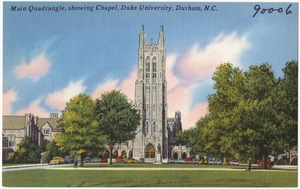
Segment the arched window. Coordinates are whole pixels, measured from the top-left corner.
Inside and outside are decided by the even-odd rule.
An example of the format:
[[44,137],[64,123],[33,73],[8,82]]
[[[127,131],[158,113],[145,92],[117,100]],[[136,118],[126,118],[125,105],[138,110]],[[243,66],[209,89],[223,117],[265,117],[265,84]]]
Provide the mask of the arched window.
[[126,151],[124,149],[121,153],[121,157],[124,158],[128,157],[127,156]]
[[182,155],[182,159],[185,159],[187,156],[188,155],[184,152]]
[[145,128],[145,135],[147,135],[149,131],[149,123],[150,122],[146,121]]
[[152,144],[148,144],[145,149],[145,158],[155,158],[155,149],[153,145]]
[[155,134],[156,130],[156,123],[157,122],[153,121],[152,128],[152,134]]
[[110,153],[108,149],[105,149],[103,155],[104,157],[109,158],[110,157]]
[[118,150],[114,151],[112,159],[113,157],[115,159],[118,155],[118,151],[116,151]]

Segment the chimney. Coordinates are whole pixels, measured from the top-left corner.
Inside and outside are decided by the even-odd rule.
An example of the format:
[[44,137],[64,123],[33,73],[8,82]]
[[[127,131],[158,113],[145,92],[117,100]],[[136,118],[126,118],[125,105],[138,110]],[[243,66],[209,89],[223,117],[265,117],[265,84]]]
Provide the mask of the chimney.
[[50,118],[58,118],[58,113],[50,113]]

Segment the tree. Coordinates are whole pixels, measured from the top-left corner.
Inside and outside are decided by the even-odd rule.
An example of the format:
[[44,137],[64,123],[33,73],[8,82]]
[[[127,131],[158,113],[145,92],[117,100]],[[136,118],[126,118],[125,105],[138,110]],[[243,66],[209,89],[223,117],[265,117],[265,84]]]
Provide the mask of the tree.
[[31,138],[27,137],[26,137],[19,143],[17,149],[15,150],[17,151],[12,154],[10,154],[12,159],[12,162],[19,163],[39,163],[41,159],[41,154],[43,150],[41,146],[40,146],[34,141]]
[[135,131],[136,131],[139,124],[140,119],[140,115],[138,114],[138,110],[134,108],[133,104],[130,103],[126,97],[119,91],[113,90],[115,91],[104,93],[101,98],[96,100],[96,104],[95,113],[98,124],[99,129],[106,135],[107,139],[107,144],[110,149],[110,164],[112,164],[112,159],[113,149],[116,143],[121,143],[133,139],[136,135]]
[[42,161],[45,162],[49,163],[53,158],[53,157],[58,156],[62,157],[66,155],[67,154],[59,150],[59,145],[58,147],[55,140],[53,140],[53,141],[47,144],[46,148],[46,152],[44,153],[42,157]]
[[83,159],[84,155],[88,155],[98,151],[102,148],[105,137],[102,133],[98,126],[97,122],[94,115],[95,109],[95,101],[90,97],[84,94],[81,94],[71,99],[67,104],[65,108],[62,112],[62,115],[59,121],[59,127],[63,128],[62,133],[55,135],[55,140],[61,151],[70,153],[72,155],[80,155],[81,165],[83,167]]
[[242,100],[239,110],[240,112],[240,123],[244,130],[249,130],[252,134],[249,136],[247,136],[248,140],[248,151],[250,151],[256,155],[260,156],[264,162],[265,168],[267,165],[268,156],[277,148],[283,147],[284,140],[282,127],[283,121],[282,117],[280,113],[276,108],[277,104],[275,99],[277,95],[274,95],[279,92],[277,87],[278,85],[278,81],[275,77],[270,65],[266,64],[263,64],[259,66],[251,66],[249,70],[245,73],[246,79],[245,83],[246,89],[245,99]]
[[[233,67],[232,63],[227,63],[219,66],[215,72],[213,76],[213,80],[215,81],[214,88],[216,92],[208,97],[209,105],[209,116],[206,120],[206,123],[202,126],[201,131],[205,140],[205,146],[204,148],[207,153],[214,155],[226,157],[230,156],[239,159],[242,150],[242,146],[240,145],[242,141],[241,134],[242,134],[241,129],[236,116],[237,111],[236,110],[237,106],[243,97],[244,93],[244,76],[241,69]],[[198,124],[201,125],[201,122]]]
[[266,63],[258,66],[250,66],[249,71],[243,72],[238,68],[234,68],[230,63],[224,64],[218,67],[213,76],[215,93],[209,96],[209,114],[197,123],[197,127],[200,127],[200,135],[204,145],[204,149],[207,153],[215,155],[220,154],[237,158],[241,158],[244,156],[251,156],[257,158],[262,158],[266,167],[269,154],[277,154],[283,150],[297,145],[297,133],[298,97],[298,62],[292,61],[287,63],[283,70],[285,75],[283,79],[276,79],[270,65]]
[[280,85],[283,89],[284,92],[283,99],[279,102],[281,109],[285,114],[286,119],[285,124],[285,128],[287,136],[285,137],[289,140],[287,142],[290,148],[297,146],[298,142],[298,88],[298,62],[296,61],[291,61],[286,63],[286,66],[283,70],[284,74],[284,78],[280,81]]
[[191,152],[190,150],[191,155],[197,154],[201,152],[201,146],[199,140],[199,128],[197,127],[193,128],[191,128],[187,130],[179,131],[181,132],[176,133],[176,144],[179,145],[185,145],[191,148]]

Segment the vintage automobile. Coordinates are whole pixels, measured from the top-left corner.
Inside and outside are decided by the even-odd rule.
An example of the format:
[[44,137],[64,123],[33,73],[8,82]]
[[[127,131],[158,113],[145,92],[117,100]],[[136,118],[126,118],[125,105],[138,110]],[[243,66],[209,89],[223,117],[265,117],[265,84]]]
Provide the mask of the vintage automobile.
[[92,158],[90,157],[85,157],[83,161],[85,163],[92,163]]
[[222,163],[223,162],[219,159],[216,159],[214,163],[214,164],[221,165]]
[[135,163],[139,161],[133,158],[124,158],[123,161],[123,163]]
[[168,163],[175,163],[177,161],[173,158],[170,158],[168,161]]
[[139,162],[141,163],[145,163],[145,158],[141,158],[143,157],[139,158]]
[[176,160],[176,163],[184,163],[184,160],[181,158],[180,158]]
[[74,159],[70,156],[65,156],[64,159],[65,163],[69,164],[74,163]]
[[116,158],[116,162],[123,162],[123,160],[122,156],[117,156]]
[[108,162],[108,161],[107,157],[101,157],[99,160],[100,163],[104,163]]
[[194,164],[198,164],[200,162],[199,159],[195,158],[194,157],[193,162]]
[[60,157],[53,157],[53,158],[50,162],[49,164],[51,165],[64,164],[65,162],[64,158]]
[[240,164],[238,160],[232,160],[227,163],[230,165],[239,165]]
[[99,163],[99,158],[97,157],[95,157],[91,159],[91,162],[94,163]]
[[[264,162],[261,160],[259,160],[257,164],[258,164],[258,166],[262,168],[263,166],[264,168]],[[266,163],[267,163],[267,167],[269,168],[272,167],[273,163],[268,159]]]
[[189,158],[185,158],[184,161],[184,163],[192,163],[193,162],[191,158],[187,157]]

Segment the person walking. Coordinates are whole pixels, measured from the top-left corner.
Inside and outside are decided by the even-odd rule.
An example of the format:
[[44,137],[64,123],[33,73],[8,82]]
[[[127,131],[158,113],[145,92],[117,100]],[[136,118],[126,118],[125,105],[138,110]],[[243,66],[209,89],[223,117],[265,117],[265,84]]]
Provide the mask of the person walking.
[[251,158],[249,158],[247,163],[248,165],[246,169],[246,171],[250,171],[249,172],[251,171],[251,166],[252,162]]
[[77,160],[76,155],[74,158],[74,168],[77,168],[78,161]]

